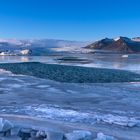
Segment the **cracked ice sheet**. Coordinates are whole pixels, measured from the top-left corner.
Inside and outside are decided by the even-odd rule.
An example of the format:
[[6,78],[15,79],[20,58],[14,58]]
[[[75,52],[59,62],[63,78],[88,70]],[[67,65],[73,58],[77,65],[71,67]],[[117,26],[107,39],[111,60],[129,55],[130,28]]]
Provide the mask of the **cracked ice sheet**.
[[36,117],[45,119],[49,119],[54,120],[67,122],[74,123],[81,123],[91,125],[98,124],[102,123],[110,125],[114,124],[120,126],[128,127],[132,127],[137,126],[135,127],[140,127],[140,118],[134,117],[130,117],[121,115],[121,116],[113,114],[106,114],[99,112],[83,112],[78,110],[66,109],[63,108],[63,109],[57,105],[35,105],[35,104],[31,106],[18,107],[14,107],[14,108],[10,106],[6,108],[1,109],[1,112],[6,113],[11,113],[17,114],[19,113],[24,115],[28,115],[32,117]]
[[[109,124],[113,124],[127,126],[129,125],[127,124],[139,126],[140,106],[140,83],[130,83],[102,84],[73,84],[61,83],[48,80],[40,79],[34,77],[13,75],[9,73],[5,73],[3,77],[1,74],[0,89],[1,96],[0,101],[1,107],[1,112],[7,113],[26,114],[32,116],[38,115],[38,117],[54,119],[62,120],[73,122],[87,123],[104,122]],[[49,107],[49,105],[54,105],[54,104],[58,106],[58,108],[52,106],[51,109]],[[53,113],[49,111],[53,109]],[[76,120],[73,119],[76,118]]]
[[[102,129],[102,132],[107,132],[107,134],[113,134],[109,132],[108,133],[107,128],[108,127],[113,129],[120,128],[124,130],[122,132],[128,133],[133,132],[136,136],[140,130],[139,123],[140,125],[140,107],[139,109],[140,103],[140,83],[128,83],[90,84],[73,84],[61,83],[53,81],[36,78],[34,77],[18,75],[14,75],[8,72],[1,72],[0,77],[0,92],[1,96],[0,101],[0,114],[5,114],[26,115],[32,117],[47,119],[54,121],[61,121],[66,123],[70,123],[84,125],[85,130],[87,125],[100,130]],[[114,130],[114,137],[116,133],[121,133]],[[105,129],[103,129],[103,125],[105,125]],[[134,130],[136,126],[138,130]]]

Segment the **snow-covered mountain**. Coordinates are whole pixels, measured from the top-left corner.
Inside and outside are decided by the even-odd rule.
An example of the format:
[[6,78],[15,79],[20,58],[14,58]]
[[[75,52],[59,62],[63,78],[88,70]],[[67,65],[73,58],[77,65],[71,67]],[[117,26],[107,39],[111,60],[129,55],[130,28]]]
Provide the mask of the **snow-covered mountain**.
[[138,42],[140,42],[140,37],[136,37],[134,38],[131,39]]
[[115,52],[120,53],[140,53],[140,37],[134,38],[130,39],[132,38],[123,37],[119,37],[115,39],[112,39],[106,38],[95,42],[85,47],[85,48],[90,49],[92,49],[102,51],[114,52],[117,53]]
[[49,51],[54,51],[56,50],[51,48],[74,48],[83,47],[87,45],[88,44],[87,42],[73,41],[62,40],[48,39],[30,39],[26,40],[10,39],[0,39],[0,52],[7,52],[12,51],[12,52],[16,50],[16,51],[19,50],[28,50],[32,51],[32,55],[44,55]]
[[74,46],[85,47],[83,46],[87,43],[86,42],[74,41],[61,40],[49,39],[39,39],[25,40],[9,39],[0,39],[0,45],[4,47],[4,45],[6,45],[10,47],[10,46],[21,47],[36,47],[34,46],[43,47],[68,47],[72,46],[70,47]]

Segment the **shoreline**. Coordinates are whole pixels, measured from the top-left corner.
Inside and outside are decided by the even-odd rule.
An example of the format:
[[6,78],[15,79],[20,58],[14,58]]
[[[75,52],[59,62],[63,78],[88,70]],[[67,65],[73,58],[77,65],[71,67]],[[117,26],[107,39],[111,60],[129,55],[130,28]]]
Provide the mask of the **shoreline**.
[[117,127],[109,126],[104,124],[100,125],[98,124],[91,127],[91,126],[80,124],[67,123],[59,121],[46,120],[40,119],[33,117],[18,115],[13,115],[1,114],[0,117],[2,117],[12,122],[17,127],[29,128],[41,130],[53,132],[64,133],[69,133],[73,131],[80,130],[84,131],[88,131],[92,133],[95,137],[96,136],[98,132],[99,133],[103,132],[106,135],[112,136],[118,140],[132,140],[131,137],[134,140],[139,140],[140,134],[138,133],[140,129],[136,128],[132,128],[129,130],[126,128],[121,127]]

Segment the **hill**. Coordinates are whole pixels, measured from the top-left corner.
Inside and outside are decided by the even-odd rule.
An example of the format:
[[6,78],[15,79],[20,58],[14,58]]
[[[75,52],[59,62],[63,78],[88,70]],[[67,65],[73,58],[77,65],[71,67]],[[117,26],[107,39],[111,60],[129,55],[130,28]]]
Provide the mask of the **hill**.
[[107,38],[97,41],[85,47],[85,48],[90,49],[101,51],[111,52],[118,53],[140,53],[140,39],[139,37],[135,38],[131,38],[133,39],[125,37],[124,37],[120,37],[116,39],[111,39]]

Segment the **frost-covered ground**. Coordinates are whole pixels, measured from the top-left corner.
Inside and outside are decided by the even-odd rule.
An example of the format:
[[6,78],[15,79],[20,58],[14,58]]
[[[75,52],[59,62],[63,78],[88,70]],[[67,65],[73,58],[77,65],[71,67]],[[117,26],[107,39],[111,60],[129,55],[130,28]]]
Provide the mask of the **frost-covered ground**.
[[[5,114],[9,114],[33,117],[43,119],[44,121],[55,122],[57,128],[64,126],[66,131],[70,127],[77,129],[81,129],[90,130],[94,132],[102,132],[106,134],[114,136],[120,140],[139,140],[140,136],[140,82],[122,83],[99,83],[93,84],[63,83],[27,76],[19,75],[15,75],[11,73],[0,70],[0,115]],[[139,72],[139,65],[137,67],[131,63],[131,68],[129,62],[128,64],[123,62],[120,64],[127,67],[120,67],[123,69],[127,69],[129,65],[131,70]],[[114,62],[104,61],[104,63],[109,64]],[[49,127],[54,127],[54,125],[49,125]],[[127,60],[133,62],[134,57],[132,60]],[[27,120],[27,124],[31,124]],[[99,62],[102,61],[98,58]],[[140,59],[136,59],[138,64],[138,60]],[[24,124],[26,123],[24,120]],[[36,124],[34,120],[35,126]],[[120,63],[120,61],[117,62]],[[19,120],[22,121],[22,119]]]

